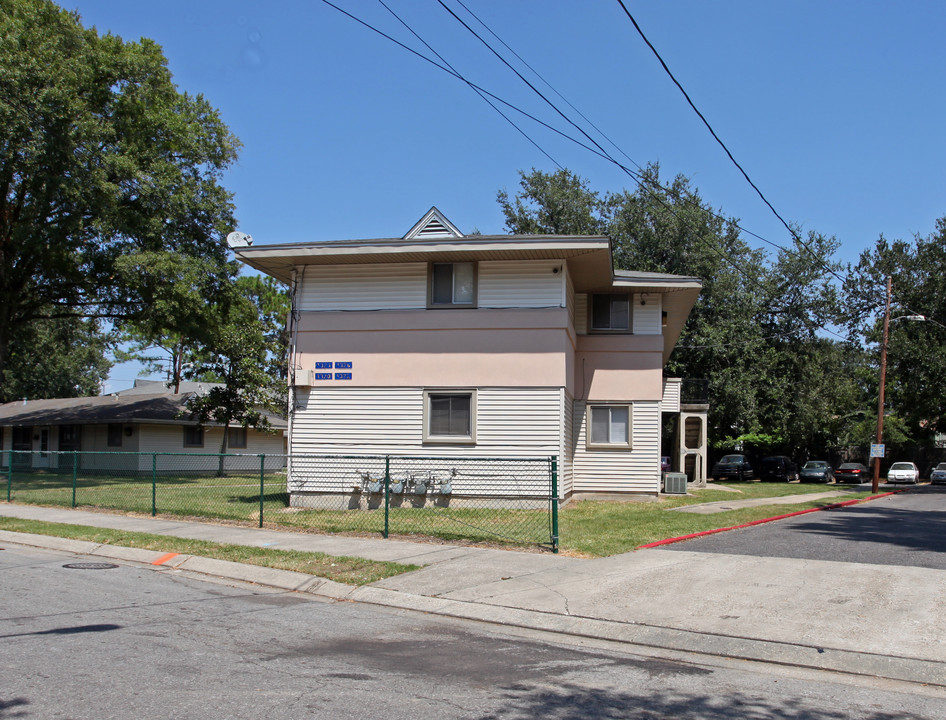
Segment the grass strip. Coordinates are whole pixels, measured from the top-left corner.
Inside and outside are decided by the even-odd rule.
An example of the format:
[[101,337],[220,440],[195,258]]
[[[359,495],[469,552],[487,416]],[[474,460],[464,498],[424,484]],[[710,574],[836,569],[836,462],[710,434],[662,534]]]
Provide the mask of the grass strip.
[[[601,557],[629,552],[642,545],[665,539],[744,524],[805,509],[837,504],[842,501],[866,497],[870,494],[868,488],[838,497],[831,497],[790,504],[764,505],[705,515],[668,511],[675,507],[721,500],[733,501],[753,497],[720,491],[696,491],[697,495],[689,497],[665,498],[655,502],[607,502],[598,500],[577,502],[561,510],[559,516],[562,550],[570,554]],[[781,493],[771,494],[757,484],[754,488],[761,494],[754,497],[778,497]],[[795,485],[791,494],[802,494],[806,489]]]
[[299,572],[350,585],[365,585],[393,576],[419,569],[419,566],[342,556],[332,556],[324,553],[274,549],[187,539],[147,533],[99,528],[79,525],[0,517],[0,529],[9,531],[51,536],[125,547],[192,555]]

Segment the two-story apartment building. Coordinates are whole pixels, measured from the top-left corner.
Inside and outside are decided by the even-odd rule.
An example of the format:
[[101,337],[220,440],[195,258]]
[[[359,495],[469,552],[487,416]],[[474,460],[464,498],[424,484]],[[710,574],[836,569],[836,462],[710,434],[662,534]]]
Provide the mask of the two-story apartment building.
[[289,453],[489,457],[557,456],[562,499],[577,493],[657,493],[660,489],[661,415],[664,397],[663,369],[701,288],[698,278],[614,270],[608,237],[463,235],[434,207],[403,238],[271,245],[237,250],[241,261],[290,285],[292,292],[290,375],[294,399],[289,428]]

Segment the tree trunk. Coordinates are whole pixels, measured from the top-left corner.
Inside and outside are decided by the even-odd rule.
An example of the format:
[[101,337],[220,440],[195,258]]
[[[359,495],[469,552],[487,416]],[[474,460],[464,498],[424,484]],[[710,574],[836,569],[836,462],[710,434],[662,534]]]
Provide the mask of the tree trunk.
[[229,420],[223,428],[223,437],[220,449],[220,452],[218,460],[218,466],[217,477],[225,477],[225,457],[228,447],[228,438]]

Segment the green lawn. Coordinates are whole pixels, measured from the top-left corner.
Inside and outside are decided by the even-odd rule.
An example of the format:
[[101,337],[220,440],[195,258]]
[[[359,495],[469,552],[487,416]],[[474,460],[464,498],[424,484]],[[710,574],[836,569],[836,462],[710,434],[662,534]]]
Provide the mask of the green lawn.
[[666,497],[654,502],[609,502],[587,500],[570,504],[560,511],[559,519],[562,550],[578,554],[599,557],[629,552],[641,545],[664,539],[715,529],[729,527],[809,508],[829,505],[845,500],[868,497],[870,488],[858,489],[843,497],[826,498],[794,504],[767,505],[706,515],[668,511],[673,508],[700,503],[808,494],[834,490],[836,486],[778,483],[732,483],[726,485],[742,491],[738,493],[709,489],[692,491],[690,496]]
[[[73,507],[92,507],[151,515],[153,506],[157,515],[220,520],[256,525],[260,524],[260,480],[258,474],[207,475],[158,477],[153,489],[150,474],[79,475],[74,485],[71,473],[14,473],[10,499],[17,503]],[[560,550],[577,555],[604,556],[631,551],[640,545],[666,538],[740,524],[809,507],[837,502],[835,498],[791,505],[765,506],[708,515],[668,512],[672,508],[688,504],[813,493],[837,488],[821,484],[729,483],[738,493],[712,489],[692,490],[690,495],[665,497],[649,502],[588,500],[568,503],[559,513]],[[388,531],[391,536],[425,536],[453,542],[470,541],[523,547],[549,544],[551,519],[548,510],[512,509],[505,507],[482,508],[418,507],[391,508]],[[381,536],[385,529],[384,509],[307,509],[290,507],[284,475],[264,475],[262,508],[264,526]],[[855,491],[863,497],[867,489]]]

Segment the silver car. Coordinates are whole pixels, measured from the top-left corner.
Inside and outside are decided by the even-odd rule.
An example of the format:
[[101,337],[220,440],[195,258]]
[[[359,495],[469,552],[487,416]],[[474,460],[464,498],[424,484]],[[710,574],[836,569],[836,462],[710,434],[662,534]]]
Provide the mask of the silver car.
[[919,472],[916,465],[911,462],[896,462],[890,468],[887,475],[887,482],[890,483],[904,482],[916,484],[919,479]]
[[938,464],[932,471],[930,476],[931,484],[937,484],[941,483],[946,484],[946,462]]

